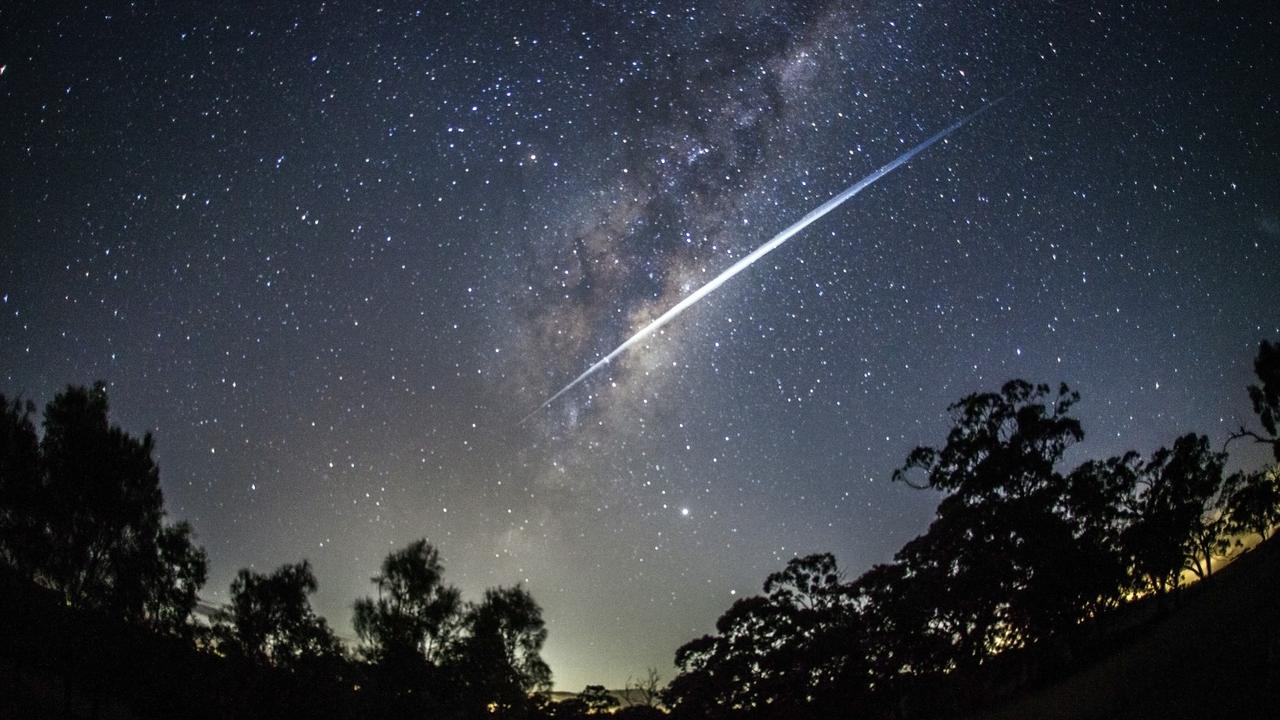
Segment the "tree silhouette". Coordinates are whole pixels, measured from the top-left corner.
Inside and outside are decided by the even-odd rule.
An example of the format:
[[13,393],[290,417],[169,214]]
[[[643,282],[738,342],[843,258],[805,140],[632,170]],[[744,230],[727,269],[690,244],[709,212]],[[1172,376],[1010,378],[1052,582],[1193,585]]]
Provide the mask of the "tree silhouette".
[[1093,617],[1118,605],[1125,592],[1132,589],[1130,560],[1126,553],[1125,532],[1132,519],[1130,501],[1137,487],[1142,467],[1141,457],[1135,452],[1129,452],[1124,455],[1103,460],[1088,460],[1068,475],[1066,493],[1063,499],[1063,508],[1071,523],[1077,551],[1068,556],[1075,561],[1060,568],[1061,575],[1070,581],[1084,616]]
[[167,633],[187,634],[197,591],[205,581],[207,563],[203,550],[193,545],[189,525],[165,526],[158,469],[152,457],[154,442],[149,433],[139,440],[108,421],[109,403],[104,383],[88,388],[69,386],[45,407],[42,437],[38,442],[31,417],[34,405],[0,398],[0,557],[21,576],[57,590],[69,606],[99,609],[129,622],[148,623]]
[[225,652],[243,657],[262,665],[269,664],[288,669],[311,667],[342,657],[342,648],[324,619],[314,614],[308,596],[317,590],[318,584],[307,560],[298,563],[283,565],[267,575],[241,568],[230,587],[231,599],[229,607],[218,613],[215,619],[219,624],[219,647]]
[[1012,380],[998,392],[969,395],[950,407],[955,422],[942,448],[920,447],[911,452],[894,479],[946,493],[927,532],[903,546],[893,563],[874,567],[852,584],[843,584],[829,554],[797,558],[765,581],[765,596],[739,600],[718,620],[715,634],[692,641],[676,651],[680,672],[667,689],[665,701],[678,714],[692,717],[817,715],[876,705],[907,694],[914,681],[980,665],[1002,650],[1042,641],[1118,603],[1124,591],[1129,567],[1123,544],[1130,498],[1141,466],[1135,454],[1087,464],[1066,475],[1057,470],[1067,449],[1084,435],[1069,411],[1079,397],[1064,385],[1054,392],[1047,386]]
[[601,685],[588,685],[576,696],[583,704],[588,714],[608,714],[619,705],[618,700]]
[[436,662],[455,633],[461,604],[459,590],[443,583],[443,569],[437,550],[424,540],[419,540],[402,549],[391,553],[383,561],[380,574],[372,578],[378,589],[378,599],[361,599],[355,603],[353,624],[357,633],[366,644],[365,653],[374,662],[402,653],[413,653],[432,663]]
[[441,681],[438,664],[459,630],[461,605],[459,590],[443,583],[443,569],[437,550],[424,540],[419,540],[390,554],[382,561],[380,574],[372,578],[378,589],[378,599],[363,598],[354,605],[353,627],[364,644],[362,653],[370,661],[382,695],[390,704],[387,714],[404,715],[420,714],[427,705],[438,698]]
[[[894,472],[893,478],[915,487],[927,487],[954,493],[966,499],[1005,495],[1026,496],[1054,480],[1055,467],[1068,447],[1084,437],[1078,421],[1067,414],[1080,396],[1063,384],[1052,397],[1048,385],[1033,385],[1023,380],[1014,380],[1005,384],[998,393],[980,393],[969,395],[948,408],[956,421],[943,448],[918,447],[910,453],[903,467]],[[912,473],[917,470],[925,472],[923,483],[913,479]]]
[[33,579],[47,558],[49,539],[42,519],[45,513],[40,467],[39,443],[31,416],[35,411],[34,403],[8,399],[0,393],[0,561],[14,570],[24,579]]
[[952,637],[946,633],[945,617],[936,608],[939,593],[944,591],[939,582],[939,573],[921,572],[900,561],[874,566],[850,585],[849,593],[857,605],[865,638],[863,642],[870,683],[880,698],[897,697],[916,678],[938,674],[954,668]]
[[742,713],[760,717],[786,717],[819,714],[838,706],[849,712],[855,709],[866,680],[864,654],[860,643],[859,618],[840,579],[836,562],[829,553],[792,559],[784,570],[770,575],[763,586],[767,595],[740,599],[716,622],[717,633],[689,642],[677,650],[676,661],[681,671],[662,695],[666,704],[682,716],[717,718]]
[[[969,395],[950,407],[955,423],[943,448],[921,447],[912,451],[893,479],[947,492],[927,533],[905,545],[896,560],[906,567],[896,587],[905,598],[918,593],[935,598],[935,614],[913,632],[949,639],[950,649],[942,650],[953,663],[978,664],[997,650],[1023,645],[1073,625],[1112,588],[1076,584],[1073,570],[1087,567],[1108,553],[1107,538],[1090,519],[1094,506],[1110,500],[1110,493],[1094,498],[1097,489],[1090,473],[1066,478],[1057,469],[1067,448],[1084,437],[1080,423],[1068,414],[1079,396],[1064,385],[1052,394],[1048,386],[1017,380],[1005,384],[999,392]],[[941,658],[915,658],[926,667],[947,669]]]
[[589,716],[589,706],[580,693],[578,695],[557,701],[553,700],[546,696],[537,698],[534,715],[551,720],[583,720]]
[[[796,557],[765,579],[762,595],[738,600],[717,620],[715,632],[685,644],[675,653],[679,674],[660,694],[665,705],[681,717],[757,719],[931,713],[957,700],[956,684],[1028,667],[1021,658],[1052,658],[1084,637],[1074,626],[1114,609],[1129,592],[1175,588],[1184,570],[1208,578],[1235,535],[1269,536],[1280,521],[1280,473],[1274,468],[1225,476],[1226,454],[1211,451],[1207,437],[1188,433],[1145,459],[1134,452],[1061,470],[1064,455],[1084,434],[1071,412],[1077,393],[1014,379],[995,392],[971,394],[949,407],[954,422],[942,447],[916,447],[893,477],[914,487],[943,493],[930,526],[893,556],[847,584],[830,553]],[[540,607],[523,587],[489,589],[479,602],[462,606],[459,590],[445,584],[439,552],[424,539],[388,554],[373,579],[378,595],[355,602],[353,620],[368,666],[348,666],[342,646],[309,602],[318,585],[308,562],[286,564],[265,575],[243,568],[231,584],[231,604],[214,616],[213,648],[234,660],[207,659],[258,674],[246,686],[261,699],[283,691],[279,707],[326,707],[320,698],[347,698],[367,716],[523,717],[575,718],[614,713],[627,717],[657,717],[658,674],[651,669],[647,683],[627,683],[627,709],[602,686],[590,685],[569,702],[549,703],[550,670],[540,655],[547,636]],[[87,607],[182,638],[193,634],[190,616],[207,573],[207,559],[186,522],[166,526],[152,436],[137,438],[110,424],[105,385],[69,387],[45,407],[42,435],[35,430],[35,405],[0,397],[0,562],[12,569],[4,579],[45,585],[50,605],[70,614]],[[1262,430],[1233,433],[1280,449],[1280,346],[1263,341],[1255,365],[1260,382],[1248,390]]]
[[1262,433],[1242,427],[1231,436],[1231,440],[1246,438],[1271,446],[1275,460],[1280,461],[1280,344],[1262,340],[1254,364],[1254,370],[1261,384],[1248,386],[1248,392],[1254,412],[1258,415],[1262,429]]
[[1182,569],[1190,570],[1199,577],[1207,577],[1212,571],[1212,558],[1227,549],[1225,504],[1224,454],[1211,452],[1207,437],[1189,434],[1177,439],[1171,449],[1159,448],[1144,467],[1139,481],[1140,489],[1133,501],[1133,521],[1128,531],[1128,544],[1136,567],[1152,587],[1159,591],[1175,586]]
[[635,707],[639,706],[656,708],[661,701],[662,687],[661,676],[656,668],[648,667],[644,678],[636,679],[629,678],[624,685],[624,691],[627,702],[627,707]]
[[451,646],[448,661],[463,695],[464,711],[468,717],[483,717],[495,713],[508,717],[521,717],[529,711],[531,693],[549,689],[551,676],[550,669],[540,655],[547,633],[540,608],[529,592],[518,586],[486,590],[482,601],[468,607],[463,620],[466,635]]
[[104,385],[98,382],[91,390],[70,386],[46,407],[41,451],[46,474],[45,489],[49,506],[59,509],[48,517],[55,551],[47,568],[49,578],[72,606],[93,605],[103,607],[130,619],[141,619],[146,595],[146,574],[158,552],[157,542],[162,514],[162,501],[157,468],[151,456],[155,444],[149,433],[139,440],[108,424],[108,400]]
[[618,716],[619,701],[603,685],[588,685],[575,696],[555,702],[544,696],[538,699],[538,706],[533,714],[538,717],[550,720],[581,720],[598,715]]
[[154,626],[163,632],[190,638],[192,628],[189,619],[197,603],[197,593],[207,580],[207,556],[204,550],[192,542],[193,532],[189,523],[182,522],[162,528],[157,540],[158,550],[156,581],[151,583],[144,607],[146,614]]
[[[686,643],[675,653],[679,672],[663,696],[677,717],[754,718],[850,715],[862,708],[874,715],[954,714],[959,697],[980,698],[999,686],[972,687],[977,677],[1025,683],[1038,662],[1063,663],[1086,637],[1074,628],[1119,606],[1129,592],[1175,588],[1183,570],[1208,578],[1215,560],[1228,550],[1230,533],[1254,532],[1265,538],[1280,520],[1280,481],[1275,470],[1224,477],[1225,454],[1210,451],[1207,437],[1189,434],[1144,459],[1135,452],[1084,463],[1065,474],[1060,468],[1067,450],[1083,438],[1082,427],[1069,413],[1079,396],[1064,385],[1056,390],[1014,379],[997,392],[971,394],[949,407],[954,420],[943,447],[916,447],[893,477],[913,487],[944,492],[927,532],[905,544],[891,563],[876,565],[852,583],[842,583],[829,554],[795,559],[765,582],[765,596],[737,600],[718,620],[715,633]],[[1256,365],[1262,384],[1249,390],[1266,433],[1249,435],[1270,442],[1277,422],[1280,351],[1264,342]],[[1007,650],[1027,647],[1008,661]]]
[[1230,492],[1226,502],[1227,530],[1234,535],[1257,534],[1261,540],[1266,540],[1280,523],[1280,474],[1275,466],[1269,469],[1246,473],[1236,473],[1230,480]]
[[[1268,470],[1250,473],[1240,473],[1232,477],[1230,494],[1226,502],[1229,531],[1240,534],[1255,533],[1265,540],[1280,520],[1280,466],[1274,466]],[[1275,459],[1280,462],[1280,344],[1262,340],[1253,365],[1260,384],[1248,386],[1248,392],[1254,412],[1258,415],[1263,432],[1252,431],[1242,427],[1229,438],[1228,443],[1236,439],[1251,438],[1257,442],[1270,445]]]

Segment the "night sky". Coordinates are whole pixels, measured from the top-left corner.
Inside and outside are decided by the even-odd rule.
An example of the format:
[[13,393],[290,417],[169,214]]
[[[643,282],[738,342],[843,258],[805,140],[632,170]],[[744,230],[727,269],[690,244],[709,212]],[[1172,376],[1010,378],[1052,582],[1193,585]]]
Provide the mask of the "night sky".
[[[1220,440],[1250,416],[1245,388],[1259,339],[1280,337],[1280,24],[1252,5],[1059,2],[655,2],[261,3],[3,3],[0,25],[0,392],[46,402],[65,384],[108,380],[114,420],[135,433],[153,430],[170,517],[191,520],[212,561],[206,599],[224,602],[234,572],[310,558],[320,582],[316,608],[349,638],[351,609],[388,551],[424,536],[441,549],[447,577],[475,600],[486,586],[523,582],[542,605],[550,634],[545,654],[563,690],[598,682],[615,688],[654,665],[669,679],[673,652],[794,555],[831,550],[853,577],[925,529],[938,496],[888,481],[911,447],[944,439],[948,403],[1016,377],[1077,387],[1086,437],[1071,458],[1154,448],[1191,429]],[[533,418],[519,420],[645,323],[835,193],[962,116],[1009,92],[1010,98],[818,222]]]

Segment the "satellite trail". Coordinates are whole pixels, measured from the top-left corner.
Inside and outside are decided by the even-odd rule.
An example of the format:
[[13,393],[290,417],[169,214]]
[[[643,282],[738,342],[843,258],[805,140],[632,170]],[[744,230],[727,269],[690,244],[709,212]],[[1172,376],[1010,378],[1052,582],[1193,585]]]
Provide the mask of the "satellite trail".
[[592,365],[521,420],[519,424],[523,424],[581,382],[605,366],[632,346],[656,332],[690,307],[758,260],[778,247],[811,224],[830,212],[881,178],[909,161],[922,152],[1006,99],[1006,95],[961,118],[860,180],[813,210],[747,255],[743,257],[713,279],[688,295]]

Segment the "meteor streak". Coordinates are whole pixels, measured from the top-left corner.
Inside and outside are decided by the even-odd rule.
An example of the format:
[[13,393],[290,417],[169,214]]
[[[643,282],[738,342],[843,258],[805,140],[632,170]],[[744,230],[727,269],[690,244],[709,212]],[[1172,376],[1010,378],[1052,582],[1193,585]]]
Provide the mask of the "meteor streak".
[[908,162],[922,152],[1006,99],[1006,95],[961,118],[860,180],[814,209],[673,306],[592,365],[521,420],[519,424],[523,424],[581,382],[611,362],[622,353],[663,327],[693,305],[765,255],[771,252],[804,229],[887,174]]

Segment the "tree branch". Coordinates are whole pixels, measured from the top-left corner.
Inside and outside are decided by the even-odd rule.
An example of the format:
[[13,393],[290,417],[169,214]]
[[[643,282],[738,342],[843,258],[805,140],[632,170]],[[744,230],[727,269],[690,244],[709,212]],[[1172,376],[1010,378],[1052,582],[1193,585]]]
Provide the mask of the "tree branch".
[[1252,439],[1255,443],[1260,444],[1273,445],[1279,438],[1269,438],[1258,433],[1241,426],[1239,430],[1231,433],[1223,445],[1223,452],[1225,452],[1230,444],[1236,440],[1245,439]]

